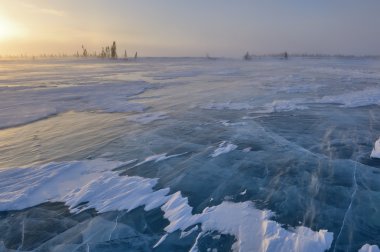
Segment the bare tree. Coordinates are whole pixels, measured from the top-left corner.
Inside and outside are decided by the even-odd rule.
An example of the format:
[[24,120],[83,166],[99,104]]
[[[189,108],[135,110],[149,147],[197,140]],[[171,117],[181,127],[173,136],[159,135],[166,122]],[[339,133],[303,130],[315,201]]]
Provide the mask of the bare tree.
[[249,53],[248,51],[244,56],[243,59],[246,60],[251,60],[252,58],[252,57]]
[[116,43],[114,40],[113,43],[111,47],[111,58],[116,59],[117,57],[116,47]]
[[101,58],[105,58],[106,57],[106,53],[104,47],[102,47],[102,50],[100,56]]
[[83,52],[82,56],[85,57],[89,56],[88,55],[87,49],[83,47],[85,46],[82,45]]

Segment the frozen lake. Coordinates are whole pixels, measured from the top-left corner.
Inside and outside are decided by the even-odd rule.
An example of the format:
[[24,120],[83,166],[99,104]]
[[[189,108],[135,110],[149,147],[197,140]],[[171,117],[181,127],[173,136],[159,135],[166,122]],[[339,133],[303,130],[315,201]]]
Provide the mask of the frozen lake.
[[170,58],[144,58],[134,61],[90,59],[74,59],[0,60],[0,251],[281,251],[371,251],[368,245],[380,245],[380,159],[369,158],[380,133],[380,60],[375,58],[307,58],[295,57],[287,60],[264,57],[246,61],[234,59]]

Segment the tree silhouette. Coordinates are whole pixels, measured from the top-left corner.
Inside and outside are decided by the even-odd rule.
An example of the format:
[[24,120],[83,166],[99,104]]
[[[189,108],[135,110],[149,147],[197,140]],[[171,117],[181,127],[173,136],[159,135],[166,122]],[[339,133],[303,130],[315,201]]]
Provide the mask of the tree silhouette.
[[104,47],[102,47],[102,50],[100,56],[101,58],[105,58],[106,57],[106,53]]
[[88,55],[87,48],[86,50],[82,44],[83,53],[82,56],[85,57],[89,56]]
[[113,43],[111,47],[111,58],[116,59],[117,57],[116,47],[116,43],[114,40]]
[[244,56],[244,58],[243,56],[244,60],[251,60],[252,58],[252,57],[249,53],[248,51]]

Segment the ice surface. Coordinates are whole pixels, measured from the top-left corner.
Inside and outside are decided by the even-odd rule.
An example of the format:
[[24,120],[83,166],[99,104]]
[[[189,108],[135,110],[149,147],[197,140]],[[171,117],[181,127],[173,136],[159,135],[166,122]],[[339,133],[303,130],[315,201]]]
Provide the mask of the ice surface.
[[211,103],[204,105],[202,105],[201,108],[206,109],[211,109],[222,110],[226,109],[235,110],[242,110],[253,109],[256,107],[248,103],[238,102],[223,102],[217,103],[213,102],[215,103]]
[[110,68],[106,65],[91,61],[74,61],[70,59],[65,60],[37,61],[21,61],[1,62],[7,64],[7,67],[0,69],[2,77],[0,81],[0,128],[3,128],[27,123],[71,110],[78,111],[126,112],[135,111],[141,111],[145,107],[140,104],[129,101],[129,97],[143,92],[152,86],[151,84],[144,81],[125,78],[119,75],[119,71],[126,72],[125,66],[115,65]]
[[275,250],[280,245],[291,250],[311,246],[324,250],[329,244],[333,232],[335,236],[329,251],[357,251],[365,244],[379,244],[380,230],[379,160],[371,157],[377,156],[377,139],[380,131],[379,100],[380,64],[377,58],[293,57],[286,61],[264,56],[249,62],[231,59],[210,60],[198,58],[142,58],[137,61],[82,59],[0,60],[0,161],[0,207],[0,250],[71,251],[188,251],[192,248],[201,251],[219,251],[242,250],[256,246]]
[[149,85],[143,82],[135,82],[131,83],[108,83],[94,85],[90,84],[81,86],[63,87],[54,87],[38,90],[22,90],[3,96],[0,100],[0,128],[23,124],[57,114],[72,110],[79,111],[125,112],[137,111],[138,112],[143,111],[144,107],[143,105],[128,101],[127,97],[138,94],[144,91]]
[[[153,188],[157,183],[157,179],[152,179],[133,176],[120,176],[117,172],[111,170],[126,164],[122,162],[99,160],[94,160],[53,163],[39,167],[19,168],[13,168],[0,172],[0,186],[4,189],[0,194],[0,210],[18,210],[46,202],[64,202],[72,212],[78,212],[93,208],[100,212],[119,210],[125,210],[130,211],[140,206],[145,206],[146,211],[159,207],[163,210],[164,216],[171,223],[164,229],[169,233],[179,230],[183,231],[197,224],[201,224],[202,232],[211,231],[217,231],[235,236],[237,240],[235,247],[237,251],[323,251],[331,246],[332,238],[332,233],[322,230],[315,232],[305,227],[298,227],[294,232],[285,230],[276,222],[269,220],[272,214],[268,211],[257,210],[250,202],[233,203],[228,201],[216,206],[207,208],[200,214],[192,214],[192,208],[188,203],[188,199],[182,196],[180,192],[169,195],[169,188],[154,190]],[[98,229],[96,234],[90,229],[84,232],[84,241],[86,236],[102,241],[111,239],[115,226],[111,229],[105,223],[101,225],[104,231]],[[155,244],[156,248],[165,240],[166,234]],[[112,230],[109,234],[104,230]]]
[[[113,201],[117,195],[113,193],[120,189],[120,186],[129,191],[131,196],[138,196],[139,192],[132,190],[135,184],[142,182],[142,190],[146,190],[155,185],[155,180],[147,180],[136,178],[130,180],[120,181],[117,173],[110,171],[126,163],[99,159],[98,160],[78,161],[59,163],[52,163],[44,165],[40,167],[20,168],[14,168],[0,171],[0,184],[3,189],[0,193],[0,210],[19,210],[46,202],[66,202],[70,207],[72,211],[78,211],[77,204],[84,202],[89,201],[87,208],[93,207],[100,211],[105,211],[116,204],[121,203],[117,200]],[[126,179],[129,177],[119,177]]]
[[127,119],[133,121],[143,124],[147,124],[157,120],[162,120],[168,118],[167,114],[164,112],[156,112],[154,113],[143,113],[130,116],[127,117]]
[[182,153],[170,155],[167,155],[167,153],[161,153],[163,154],[158,154],[150,156],[146,158],[142,161],[133,166],[135,167],[138,166],[139,166],[148,162],[159,162],[168,159],[181,156],[186,154],[187,153]]
[[232,126],[243,126],[247,124],[246,122],[231,122],[227,120],[222,120],[221,123],[225,126],[229,126],[227,127]]
[[308,107],[304,105],[299,105],[306,102],[304,99],[293,99],[291,100],[276,100],[268,104],[266,104],[264,105],[262,110],[261,110],[258,112],[264,113],[283,112],[296,110],[300,110],[307,109]]
[[324,103],[336,103],[341,104],[345,107],[358,107],[372,105],[380,105],[380,89],[378,88],[369,88],[364,90],[354,91],[337,95],[325,96],[320,100],[317,102]]

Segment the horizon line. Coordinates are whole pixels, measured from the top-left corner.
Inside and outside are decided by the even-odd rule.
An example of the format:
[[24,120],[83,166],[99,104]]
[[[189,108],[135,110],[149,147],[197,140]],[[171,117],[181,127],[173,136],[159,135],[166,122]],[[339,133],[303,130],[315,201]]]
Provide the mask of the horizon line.
[[[112,59],[107,57],[103,58],[99,56],[99,54],[95,55],[91,54],[87,56],[79,55],[79,56],[75,53],[70,54],[64,53],[54,53],[56,54],[48,53],[31,54],[27,53],[21,53],[19,54],[0,54],[0,59],[11,58],[83,58],[81,59],[87,58]],[[360,55],[350,54],[335,54],[313,53],[288,53],[288,57],[344,57],[349,58],[375,58],[380,57],[380,54],[364,54]],[[212,60],[213,59],[239,59],[245,55],[243,54],[240,56],[212,56],[211,57],[209,53],[205,53],[204,56],[189,56],[191,55],[173,56],[140,56],[137,58],[203,58]],[[285,51],[281,53],[250,54],[250,56],[258,58],[261,57],[281,57],[284,55]],[[133,59],[133,57],[124,57],[122,56],[115,59]]]

